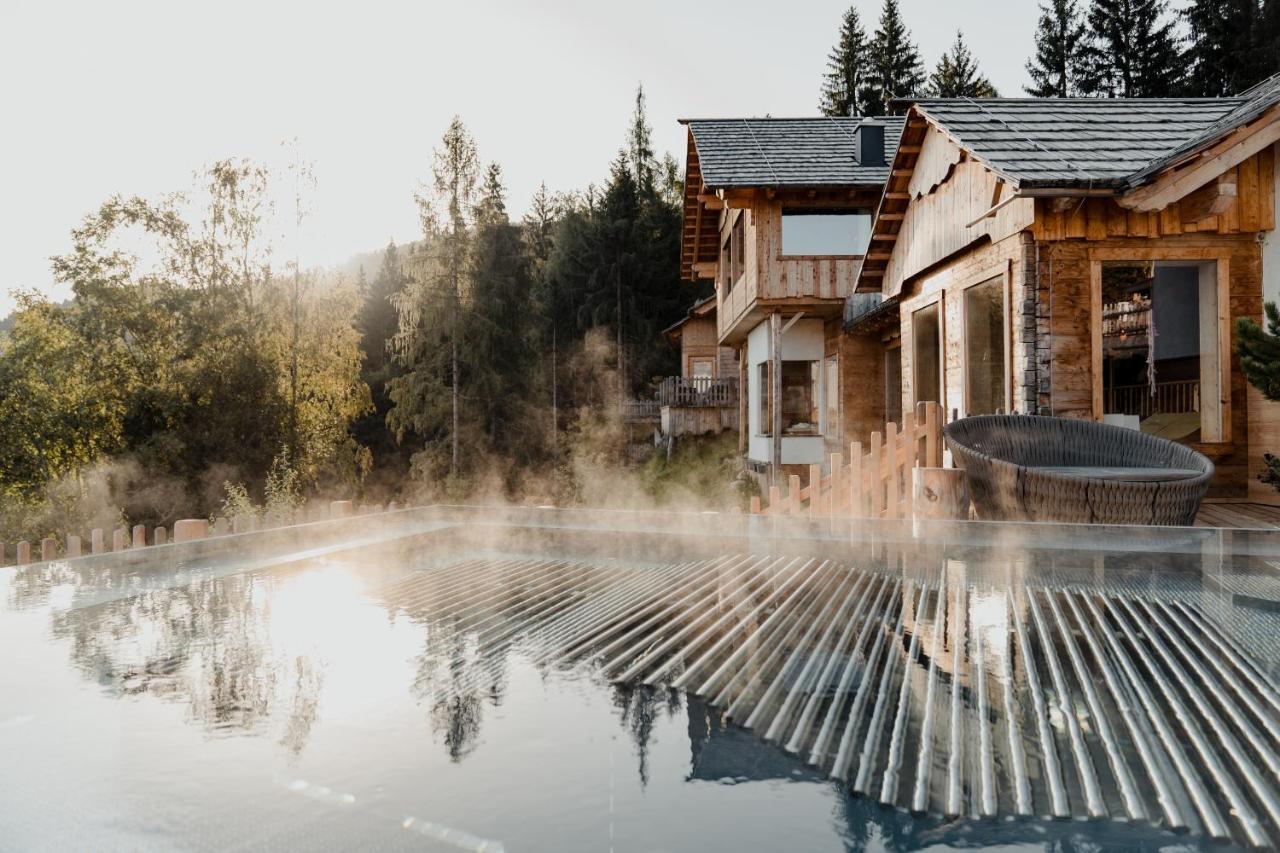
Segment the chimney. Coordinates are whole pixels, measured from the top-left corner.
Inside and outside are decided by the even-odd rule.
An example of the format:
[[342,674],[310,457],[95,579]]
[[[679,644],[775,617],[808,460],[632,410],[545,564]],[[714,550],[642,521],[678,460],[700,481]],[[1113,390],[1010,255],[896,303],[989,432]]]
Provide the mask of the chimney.
[[868,119],[859,124],[854,132],[855,144],[855,155],[859,165],[865,167],[885,166],[885,125],[872,119]]

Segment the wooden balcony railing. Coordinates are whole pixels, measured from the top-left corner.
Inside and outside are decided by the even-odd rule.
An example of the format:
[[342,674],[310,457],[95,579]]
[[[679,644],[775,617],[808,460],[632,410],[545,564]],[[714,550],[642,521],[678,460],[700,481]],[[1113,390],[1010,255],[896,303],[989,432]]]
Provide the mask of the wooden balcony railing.
[[690,377],[665,377],[658,390],[657,401],[661,406],[705,408],[726,407],[736,406],[738,399],[738,380],[733,378]]
[[1136,415],[1144,419],[1158,413],[1184,413],[1200,411],[1200,384],[1198,379],[1156,383],[1152,394],[1152,386],[1146,384],[1138,385],[1117,386],[1106,389],[1106,413]]

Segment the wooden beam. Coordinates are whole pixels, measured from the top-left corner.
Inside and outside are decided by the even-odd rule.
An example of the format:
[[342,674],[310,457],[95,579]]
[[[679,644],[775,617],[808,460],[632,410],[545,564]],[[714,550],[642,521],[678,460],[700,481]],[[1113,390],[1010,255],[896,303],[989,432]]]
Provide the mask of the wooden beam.
[[720,210],[724,208],[724,202],[720,197],[714,194],[698,194],[697,199],[707,210]]
[[1179,169],[1168,171],[1154,181],[1119,198],[1118,203],[1125,208],[1146,211],[1161,210],[1262,150],[1280,140],[1280,109],[1273,108],[1264,119],[1265,124],[1258,123],[1239,129],[1226,137],[1221,143],[1203,152],[1199,159]]
[[890,221],[899,221],[904,219],[905,213],[883,213],[878,216],[879,220]]
[[754,191],[749,190],[721,190],[717,191],[718,196],[722,199],[725,207],[729,209],[749,209],[752,205]]
[[702,279],[715,279],[718,264],[713,261],[710,262],[704,261],[702,262],[694,262],[692,265],[692,270],[696,277]]
[[781,399],[782,395],[781,354],[782,333],[781,314],[776,311],[770,314],[770,362],[768,395],[769,401],[771,442],[770,481],[772,485],[779,486],[781,478],[782,424]]
[[1237,199],[1237,185],[1236,174],[1233,170],[1219,176],[1200,188],[1183,197],[1179,203],[1181,219],[1184,224],[1196,223],[1226,212]]

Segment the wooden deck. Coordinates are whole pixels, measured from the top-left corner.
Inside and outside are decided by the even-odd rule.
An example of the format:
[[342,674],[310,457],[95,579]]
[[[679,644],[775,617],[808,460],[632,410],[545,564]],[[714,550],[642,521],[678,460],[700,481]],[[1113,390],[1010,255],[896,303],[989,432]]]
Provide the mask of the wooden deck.
[[1280,529],[1280,506],[1241,502],[1204,502],[1196,519],[1196,526],[1201,527],[1267,529]]

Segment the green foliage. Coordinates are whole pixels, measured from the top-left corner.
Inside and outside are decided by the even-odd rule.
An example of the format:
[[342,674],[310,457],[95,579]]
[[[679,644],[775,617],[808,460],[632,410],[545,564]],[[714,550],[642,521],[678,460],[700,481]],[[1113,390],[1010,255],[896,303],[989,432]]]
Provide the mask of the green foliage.
[[870,73],[863,99],[864,115],[883,115],[892,111],[891,102],[894,98],[915,96],[922,92],[926,79],[918,48],[912,40],[901,15],[898,0],[884,0],[881,16],[870,46]]
[[1280,312],[1275,303],[1268,302],[1264,307],[1267,323],[1265,332],[1256,322],[1248,318],[1238,318],[1236,322],[1237,343],[1236,348],[1245,377],[1267,400],[1280,401]]
[[[1263,305],[1268,327],[1264,330],[1250,318],[1238,318],[1236,322],[1236,351],[1246,378],[1267,400],[1280,401],[1280,311],[1275,303],[1269,302]],[[1280,460],[1268,452],[1264,457],[1265,469],[1259,476],[1260,480],[1280,490]]]
[[820,110],[825,116],[858,116],[864,113],[863,100],[869,68],[869,43],[856,8],[851,6],[844,12],[837,42],[829,54],[821,93]]
[[1082,94],[1132,98],[1167,97],[1176,94],[1181,82],[1180,55],[1173,21],[1167,14],[1167,0],[1093,0],[1087,18],[1090,37],[1085,53],[1084,72],[1080,84]]
[[640,467],[638,475],[643,491],[655,506],[682,506],[727,510],[734,506],[745,508],[753,491],[759,492],[754,480],[740,476],[742,468],[736,436],[729,432],[710,437],[689,436],[679,439],[669,454],[661,449]]
[[1188,40],[1189,46],[1185,54],[1186,74],[1185,94],[1198,97],[1218,97],[1238,94],[1268,76],[1273,71],[1275,46],[1263,24],[1263,7],[1257,0],[1194,0],[1181,12],[1189,31]]
[[1024,87],[1026,93],[1034,97],[1069,97],[1077,95],[1084,71],[1085,51],[1087,40],[1085,24],[1076,0],[1050,0],[1047,4],[1041,4],[1035,39],[1036,51],[1032,59],[1027,62],[1026,69],[1032,81],[1032,85]]
[[957,31],[955,43],[941,58],[936,69],[930,78],[929,93],[931,97],[954,98],[958,97],[987,98],[998,97],[997,91],[988,79],[980,73],[976,61],[965,43],[961,32]]

